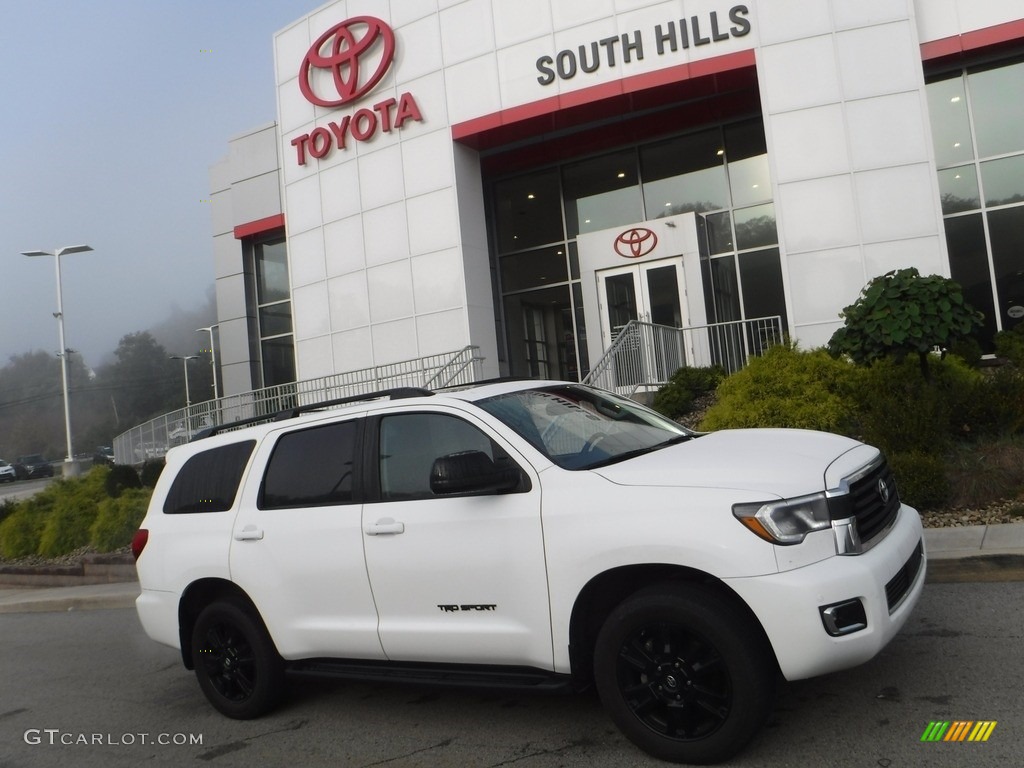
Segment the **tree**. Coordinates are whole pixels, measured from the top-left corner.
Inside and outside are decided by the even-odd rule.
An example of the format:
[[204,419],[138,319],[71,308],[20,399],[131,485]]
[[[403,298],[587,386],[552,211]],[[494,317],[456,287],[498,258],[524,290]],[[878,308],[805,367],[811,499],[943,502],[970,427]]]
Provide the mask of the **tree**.
[[854,304],[844,308],[840,314],[845,320],[844,326],[834,333],[827,346],[833,356],[847,355],[856,363],[868,365],[884,357],[891,357],[898,361],[913,353],[919,357],[922,374],[929,379],[928,356],[937,348],[944,355],[955,343],[968,339],[983,323],[983,316],[965,301],[960,285],[951,279],[936,275],[922,277],[915,267],[889,272],[870,281]]

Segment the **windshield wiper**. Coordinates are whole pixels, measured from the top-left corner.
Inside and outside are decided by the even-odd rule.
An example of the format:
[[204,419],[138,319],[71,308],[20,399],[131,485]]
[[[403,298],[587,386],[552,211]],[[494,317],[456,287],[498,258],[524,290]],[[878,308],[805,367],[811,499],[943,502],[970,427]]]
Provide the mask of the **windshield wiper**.
[[580,468],[591,469],[603,467],[662,449],[666,447],[678,444],[695,438],[697,435],[681,434],[667,440],[654,445],[636,449],[612,456],[604,460]]

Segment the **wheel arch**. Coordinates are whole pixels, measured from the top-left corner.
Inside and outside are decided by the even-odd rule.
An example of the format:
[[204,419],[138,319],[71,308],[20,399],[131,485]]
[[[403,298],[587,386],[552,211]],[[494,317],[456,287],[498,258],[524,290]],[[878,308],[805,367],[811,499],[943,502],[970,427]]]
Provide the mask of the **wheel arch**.
[[178,613],[179,639],[183,664],[189,670],[194,669],[194,660],[192,656],[192,633],[197,618],[204,607],[218,600],[223,600],[233,602],[249,612],[258,620],[263,622],[254,602],[245,591],[233,582],[219,578],[206,578],[194,582],[187,587],[179,600]]
[[569,630],[569,650],[572,676],[576,687],[585,688],[592,684],[594,651],[597,636],[606,619],[617,606],[630,596],[646,588],[678,584],[699,585],[741,610],[757,628],[777,668],[778,662],[768,636],[757,616],[740,596],[720,579],[700,570],[672,564],[638,564],[617,567],[594,576],[579,593],[572,609]]

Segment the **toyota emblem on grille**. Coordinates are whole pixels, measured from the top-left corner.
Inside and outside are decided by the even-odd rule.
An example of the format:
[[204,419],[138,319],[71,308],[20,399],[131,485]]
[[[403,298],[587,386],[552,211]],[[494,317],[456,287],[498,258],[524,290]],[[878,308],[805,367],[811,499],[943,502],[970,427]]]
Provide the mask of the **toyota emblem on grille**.
[[887,504],[889,500],[890,496],[890,492],[888,487],[884,479],[879,479],[878,484],[878,492],[883,504]]

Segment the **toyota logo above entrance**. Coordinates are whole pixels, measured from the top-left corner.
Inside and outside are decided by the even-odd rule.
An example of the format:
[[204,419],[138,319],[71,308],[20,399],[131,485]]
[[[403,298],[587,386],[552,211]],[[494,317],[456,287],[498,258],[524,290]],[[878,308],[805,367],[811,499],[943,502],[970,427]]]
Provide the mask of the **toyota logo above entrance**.
[[627,230],[618,235],[613,246],[616,253],[623,258],[636,259],[647,255],[653,251],[657,245],[658,241],[657,235],[651,229],[638,227]]
[[[301,92],[308,101],[321,107],[337,107],[357,100],[373,89],[387,73],[395,54],[395,38],[393,30],[382,20],[371,16],[358,16],[346,20],[330,28],[315,41],[306,54],[301,64],[298,81]],[[317,70],[330,72],[331,80],[316,77]],[[328,81],[333,83],[333,93],[329,92]]]

